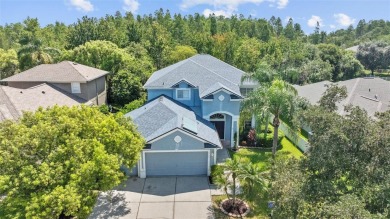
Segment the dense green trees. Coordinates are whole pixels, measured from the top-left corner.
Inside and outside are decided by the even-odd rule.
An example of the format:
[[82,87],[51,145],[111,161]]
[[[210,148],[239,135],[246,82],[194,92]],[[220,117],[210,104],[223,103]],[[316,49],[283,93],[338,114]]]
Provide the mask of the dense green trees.
[[382,42],[369,42],[363,44],[359,46],[358,50],[357,55],[358,60],[368,69],[370,70],[372,75],[374,74],[374,71],[380,68],[385,69],[389,67],[390,65],[390,45],[386,43]]
[[[111,92],[111,81],[109,81],[109,99],[110,103],[121,105],[140,97],[142,90],[141,86],[153,71],[186,58],[196,53],[203,53],[210,54],[245,71],[254,72],[263,62],[267,63],[278,73],[280,78],[294,84],[300,84],[311,83],[326,79],[335,81],[349,79],[360,75],[362,67],[353,53],[343,51],[347,46],[356,45],[360,42],[375,39],[387,40],[390,29],[390,23],[382,20],[374,21],[360,21],[356,28],[350,27],[346,30],[338,30],[328,34],[320,30],[320,25],[311,35],[304,35],[300,25],[289,18],[287,25],[283,25],[281,18],[271,16],[270,20],[234,15],[228,18],[212,15],[204,16],[197,13],[185,16],[160,9],[153,14],[135,16],[129,12],[123,15],[119,12],[101,18],[87,17],[82,17],[74,24],[67,26],[59,22],[41,27],[38,20],[34,18],[28,18],[21,23],[9,24],[0,27],[0,48],[7,50],[12,49],[18,52],[18,69],[23,70],[42,63],[54,63],[63,59],[68,59],[105,69],[113,73],[109,80],[120,70],[128,71],[126,75],[127,81],[131,81],[131,85],[127,87],[123,84],[113,89],[121,93]],[[98,45],[93,49],[87,44],[94,41],[110,42]],[[107,56],[101,51],[107,51],[107,46],[118,52],[108,52]],[[18,71],[10,68],[6,76],[11,75]],[[120,80],[116,80],[116,85],[121,84]],[[124,64],[122,59],[130,60]],[[126,74],[121,73],[122,80]],[[86,49],[90,52],[80,52]]]
[[120,170],[121,165],[131,168],[136,164],[139,154],[143,147],[144,141],[132,123],[120,114],[114,115],[105,115],[96,108],[81,106],[69,108],[57,106],[49,109],[40,109],[34,113],[27,113],[17,122],[7,121],[0,124],[0,194],[5,195],[0,203],[0,209],[3,218],[58,218],[68,216],[72,216],[85,219],[90,213],[100,191],[107,191],[120,183],[124,178],[124,174]]
[[[111,74],[107,76],[108,88],[108,100],[110,104],[124,105],[141,97],[143,91],[142,86],[150,75],[154,70],[152,63],[145,52],[142,52],[143,46],[134,44],[130,47],[126,49],[119,48],[116,44],[108,41],[90,41],[69,51],[69,53],[65,55],[64,59],[71,60],[83,64],[91,66],[111,72]],[[141,57],[138,59],[135,57]]]
[[5,50],[0,48],[0,79],[2,79],[11,76],[17,72],[19,64],[16,51],[12,49],[8,50]]
[[343,89],[331,88],[323,102],[320,106],[311,107],[308,111],[305,111],[302,117],[306,124],[310,126],[314,134],[310,139],[311,148],[306,158],[300,161],[283,161],[277,162],[275,173],[275,179],[272,183],[272,195],[276,202],[274,212],[275,218],[388,218],[390,210],[390,176],[390,160],[386,154],[390,149],[390,137],[384,133],[390,133],[390,111],[378,115],[375,120],[369,117],[365,111],[356,107],[349,107],[347,115],[341,116],[335,112],[335,104],[328,104],[331,102],[336,103],[343,95]]

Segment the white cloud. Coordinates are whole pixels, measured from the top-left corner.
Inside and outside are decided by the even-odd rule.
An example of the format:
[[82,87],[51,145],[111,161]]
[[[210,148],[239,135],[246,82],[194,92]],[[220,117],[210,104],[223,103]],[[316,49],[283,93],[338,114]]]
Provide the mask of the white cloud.
[[275,3],[279,9],[285,8],[290,0],[182,0],[181,4],[180,6],[182,10],[185,10],[192,7],[200,5],[208,5],[213,7],[213,9],[207,9],[204,11],[208,10],[216,12],[232,14],[238,11],[238,8],[240,5],[249,3],[258,5],[264,2],[268,2]]
[[307,25],[310,27],[315,27],[317,26],[317,22],[318,22],[320,26],[324,26],[323,25],[321,17],[314,15],[313,14],[309,20],[308,19]]
[[70,0],[70,4],[75,7],[76,7],[77,10],[86,11],[84,12],[89,12],[94,10],[94,6],[92,4],[89,0]]
[[336,25],[332,24],[328,26],[332,29],[335,29],[336,27]]
[[125,11],[129,11],[133,13],[136,13],[138,9],[140,4],[139,4],[138,0],[124,0],[124,4],[123,8]]
[[285,8],[287,5],[289,0],[278,0],[277,3],[278,6],[276,7],[279,9]]
[[221,15],[225,17],[229,17],[233,14],[232,13],[231,11],[217,10],[206,9],[203,11],[203,15],[207,17],[211,14],[215,14],[217,16],[221,16]]
[[344,27],[351,25],[355,23],[355,19],[352,18],[347,15],[342,13],[337,13],[339,14],[334,14],[334,18],[335,18],[337,23],[341,26],[345,26]]

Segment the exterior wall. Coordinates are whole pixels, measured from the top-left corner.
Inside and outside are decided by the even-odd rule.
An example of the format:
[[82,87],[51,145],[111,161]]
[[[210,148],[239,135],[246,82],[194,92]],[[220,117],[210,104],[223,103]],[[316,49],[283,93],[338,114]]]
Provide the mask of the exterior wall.
[[156,98],[161,95],[165,95],[171,98],[173,98],[173,91],[175,90],[171,89],[149,89],[147,90],[148,94],[147,96],[148,101],[153,99]]
[[45,82],[7,82],[7,85],[11,87],[22,89],[25,89],[36,86]]
[[[106,103],[106,82],[105,77],[101,77],[101,78],[96,79],[87,83],[87,91],[86,89],[87,95],[88,100],[94,100],[94,104],[98,105],[102,105]],[[98,100],[96,103],[96,96],[98,94]]]
[[71,83],[52,83],[50,84],[68,93],[76,96],[81,98],[85,100],[88,100],[87,89],[87,84],[85,83],[80,83],[80,89],[81,93],[72,93],[71,90]]
[[204,149],[204,142],[201,141],[187,135],[179,131],[176,131],[167,136],[164,137],[152,143],[151,148],[151,150],[176,150],[177,143],[173,140],[176,136],[180,136],[182,140],[181,141],[178,146],[178,150],[189,150],[200,149]]
[[183,82],[181,82],[178,87],[181,88],[190,88],[191,90],[191,96],[190,100],[178,100],[176,94],[176,90],[175,88],[169,89],[148,89],[148,100],[154,99],[155,98],[161,95],[165,95],[186,105],[190,107],[200,107],[201,105],[201,101],[199,97],[199,91],[197,88],[193,88],[189,87],[187,83]]
[[94,104],[96,104],[96,89],[99,95],[99,105],[102,105],[106,103],[106,86],[105,77],[101,77],[99,78],[94,80],[87,83],[80,83],[80,87],[81,93],[72,93],[71,90],[71,83],[53,83],[52,85],[71,94],[72,94],[88,101],[93,100]]
[[[230,95],[223,91],[221,91],[214,94],[214,99],[211,101],[202,101],[202,111],[203,117],[207,117],[207,118],[211,115],[218,112],[222,113],[227,112],[232,115],[239,116],[240,108],[240,101],[231,101],[230,99]],[[225,100],[221,101],[219,100],[219,96],[223,95],[224,99]]]

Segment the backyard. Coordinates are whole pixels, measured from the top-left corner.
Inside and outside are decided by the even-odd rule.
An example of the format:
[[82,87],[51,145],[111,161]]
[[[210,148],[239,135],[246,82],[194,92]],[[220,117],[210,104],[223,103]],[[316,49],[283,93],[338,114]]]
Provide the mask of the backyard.
[[[271,169],[272,153],[271,148],[240,148],[237,152],[229,151],[231,157],[238,159],[243,162],[247,160],[252,163],[256,164],[265,172],[270,171]],[[255,192],[245,197],[242,195],[238,195],[247,201],[252,211],[245,217],[247,218],[269,218],[270,211],[267,206],[269,199],[267,191],[261,188],[255,188]],[[284,136],[280,142],[280,146],[276,154],[276,159],[283,159],[294,158],[299,159],[303,156],[302,152],[293,145],[293,143]],[[217,209],[220,203],[223,199],[227,199],[225,195],[219,196],[213,196],[212,198],[214,203],[215,213],[216,218],[231,218],[224,214],[218,209]]]

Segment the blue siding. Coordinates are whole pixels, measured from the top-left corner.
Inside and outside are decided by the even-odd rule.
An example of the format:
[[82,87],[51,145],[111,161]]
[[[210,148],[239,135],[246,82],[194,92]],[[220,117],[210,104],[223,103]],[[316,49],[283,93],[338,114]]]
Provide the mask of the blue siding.
[[150,89],[146,92],[148,92],[148,101],[157,97],[161,95],[165,95],[169,97],[173,98],[173,91],[175,90],[171,89]]
[[[233,115],[239,116],[240,108],[240,101],[230,101],[230,95],[222,91],[219,92],[215,94],[214,95],[214,100],[212,101],[203,101],[202,106],[202,112],[203,116],[208,116],[211,114],[218,112],[227,112]],[[222,101],[218,100],[220,95],[224,96],[224,100]]]
[[204,144],[203,142],[199,140],[182,133],[178,131],[176,131],[167,136],[152,143],[151,148],[151,150],[175,150],[176,148],[176,143],[173,139],[177,136],[181,136],[182,140],[179,144],[179,146],[178,150],[189,150],[200,149],[204,149]]

